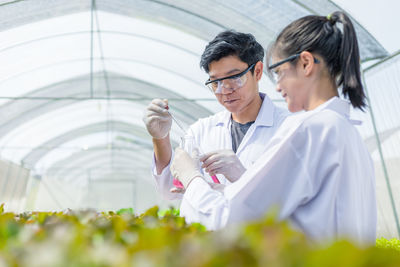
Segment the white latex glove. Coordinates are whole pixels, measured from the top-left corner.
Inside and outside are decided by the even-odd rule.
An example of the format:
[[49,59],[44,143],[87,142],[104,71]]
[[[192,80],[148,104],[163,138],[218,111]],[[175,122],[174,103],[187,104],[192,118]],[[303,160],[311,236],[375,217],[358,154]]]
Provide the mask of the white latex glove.
[[186,190],[192,180],[197,177],[203,178],[201,173],[198,159],[192,158],[187,152],[179,147],[175,149],[175,153],[174,158],[170,166],[171,173],[174,178],[179,180],[183,185]]
[[201,168],[204,168],[206,172],[208,172],[211,176],[217,174],[222,174],[231,182],[237,181],[246,170],[246,169],[242,164],[236,155],[233,150],[227,149],[219,150],[207,153],[203,155],[200,159],[201,162],[203,162]]
[[165,138],[168,134],[171,128],[172,122],[172,118],[167,109],[168,105],[168,100],[164,99],[165,100],[157,99],[153,99],[146,109],[143,118],[143,120],[149,133],[153,138],[157,139],[161,139]]

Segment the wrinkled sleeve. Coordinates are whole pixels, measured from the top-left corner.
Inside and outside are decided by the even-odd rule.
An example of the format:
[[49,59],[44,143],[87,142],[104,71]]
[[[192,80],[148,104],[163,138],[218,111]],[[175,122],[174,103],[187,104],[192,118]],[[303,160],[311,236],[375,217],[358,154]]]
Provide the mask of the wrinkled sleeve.
[[180,209],[181,211],[181,216],[185,217],[185,218],[188,223],[199,222],[203,224],[208,230],[216,230],[226,225],[229,209],[228,200],[221,191],[213,189],[211,187],[206,181],[200,178],[196,178],[191,182],[184,195],[182,200]]
[[170,190],[174,187],[173,182],[173,178],[170,171],[170,164],[171,163],[174,156],[174,152],[173,150],[171,156],[171,160],[170,162],[162,171],[158,176],[155,161],[155,157],[153,153],[152,166],[152,175],[155,181],[156,187],[158,192],[161,194],[164,199],[171,200],[177,200],[182,198],[182,194],[178,193],[171,193]]
[[[213,230],[221,228],[227,224],[255,219],[263,216],[273,208],[278,208],[278,215],[280,219],[287,218],[298,206],[307,201],[312,194],[313,189],[307,169],[307,163],[302,158],[303,153],[309,153],[305,136],[298,135],[289,140],[273,143],[267,151],[261,155],[259,160],[253,165],[252,169],[247,170],[238,181],[230,185],[226,186],[223,193],[213,190],[206,182],[199,178],[193,181],[189,186],[183,198],[181,205],[189,211],[181,215],[185,216],[188,222],[199,222],[205,225],[208,229]],[[292,145],[295,140],[296,145]],[[299,149],[302,150],[299,154]]]

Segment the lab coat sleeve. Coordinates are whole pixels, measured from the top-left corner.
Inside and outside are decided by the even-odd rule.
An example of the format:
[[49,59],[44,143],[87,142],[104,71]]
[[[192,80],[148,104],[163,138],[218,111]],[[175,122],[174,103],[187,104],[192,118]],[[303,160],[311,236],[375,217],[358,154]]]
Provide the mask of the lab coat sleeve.
[[170,171],[170,164],[172,160],[174,155],[174,151],[172,151],[171,160],[169,164],[162,170],[161,174],[157,174],[157,171],[155,163],[155,157],[153,153],[152,168],[152,175],[156,183],[156,187],[158,192],[162,195],[162,197],[168,200],[174,200],[181,199],[183,194],[177,193],[171,193],[170,190],[174,187],[173,182],[173,178]]
[[195,178],[190,184],[185,193],[182,200],[180,210],[181,211],[180,215],[185,217],[187,223],[200,222],[209,230],[216,230],[226,225],[229,210],[228,201],[221,190],[212,189],[209,183],[200,178]]
[[[246,171],[238,181],[230,185],[226,186],[223,193],[214,190],[204,181],[200,179],[194,180],[187,189],[183,199],[182,204],[187,210],[184,215],[188,222],[196,221],[205,225],[208,229],[213,230],[224,227],[228,223],[232,223],[246,221],[259,218],[263,216],[274,207],[278,208],[278,214],[279,218],[283,219],[287,217],[300,205],[308,200],[312,195],[314,190],[307,169],[307,163],[303,161],[298,149],[307,150],[307,145],[306,138],[299,135],[295,135],[296,139],[292,138],[283,142],[272,143],[270,147],[250,169]],[[293,142],[297,143],[294,147]]]

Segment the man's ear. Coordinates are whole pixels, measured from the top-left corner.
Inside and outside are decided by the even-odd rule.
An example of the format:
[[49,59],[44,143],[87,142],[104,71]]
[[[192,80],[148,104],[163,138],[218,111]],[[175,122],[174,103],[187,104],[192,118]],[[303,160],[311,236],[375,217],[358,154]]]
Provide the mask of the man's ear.
[[260,80],[262,76],[263,70],[263,63],[260,61],[258,61],[255,66],[254,69],[254,74],[256,78],[257,81],[261,81]]
[[311,53],[307,51],[303,51],[300,55],[300,60],[301,66],[305,76],[309,76],[314,68],[315,63],[314,61],[314,57]]

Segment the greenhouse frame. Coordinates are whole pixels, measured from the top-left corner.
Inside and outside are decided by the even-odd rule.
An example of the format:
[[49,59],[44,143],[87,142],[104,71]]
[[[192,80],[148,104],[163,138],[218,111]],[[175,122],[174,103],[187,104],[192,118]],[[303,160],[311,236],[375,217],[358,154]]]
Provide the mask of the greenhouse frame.
[[[1,0],[0,6],[0,132],[0,203],[5,203],[5,209],[14,212],[77,209],[114,210],[130,207],[140,213],[155,205],[166,208],[172,205],[178,208],[179,202],[166,202],[157,193],[150,169],[153,153],[152,141],[142,120],[144,109],[153,98],[169,99],[170,113],[186,128],[198,119],[222,110],[215,97],[203,84],[209,78],[199,66],[200,57],[206,44],[219,32],[229,29],[252,33],[263,46],[267,47],[279,31],[293,20],[309,14],[326,15],[338,10],[344,10],[352,17],[359,39],[363,80],[368,96],[367,112],[352,110],[352,116],[364,122],[357,128],[366,143],[375,165],[378,206],[378,236],[390,238],[400,236],[399,214],[400,210],[400,100],[400,41],[389,49],[357,18],[362,11],[347,9],[345,1],[317,0],[292,0],[268,1],[246,0],[237,1],[207,0],[200,1],[170,0]],[[260,83],[260,87],[278,106],[287,107],[265,74]],[[171,134],[172,146],[177,146],[183,132],[174,122]],[[389,9],[399,5],[394,1],[379,1]]]

